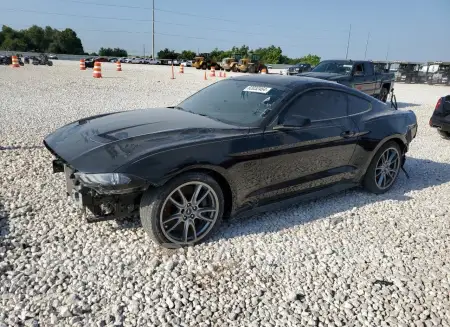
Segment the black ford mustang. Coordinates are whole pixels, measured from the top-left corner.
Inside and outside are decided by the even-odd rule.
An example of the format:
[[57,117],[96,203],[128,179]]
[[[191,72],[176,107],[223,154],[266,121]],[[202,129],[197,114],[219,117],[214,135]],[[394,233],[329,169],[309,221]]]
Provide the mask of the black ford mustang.
[[374,193],[384,193],[392,187],[405,161],[405,154],[417,131],[416,115],[411,111],[397,111],[380,101],[361,92],[337,83],[312,78],[259,75],[232,78],[215,83],[201,90],[174,107],[116,112],[85,118],[62,127],[46,137],[43,144],[57,157],[53,162],[54,172],[66,172],[67,194],[94,214],[87,220],[92,222],[125,216],[138,211],[144,228],[155,242],[168,247],[194,244],[204,240],[218,227],[222,218],[255,208],[265,208],[269,205],[319,196],[360,185]]

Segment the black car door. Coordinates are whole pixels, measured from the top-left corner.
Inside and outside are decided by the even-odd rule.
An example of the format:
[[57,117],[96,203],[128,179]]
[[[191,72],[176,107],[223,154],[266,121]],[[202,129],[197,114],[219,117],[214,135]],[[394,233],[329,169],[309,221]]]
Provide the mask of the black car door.
[[347,115],[347,97],[345,93],[330,89],[315,89],[302,94],[293,101],[282,111],[277,119],[277,124],[282,124],[294,116],[310,118],[310,124],[290,130],[278,130],[268,127],[264,133],[264,149],[261,153],[260,169],[261,187],[258,191],[259,199],[261,203],[295,195],[299,193],[321,188],[351,178],[354,169],[348,165],[355,148],[358,130],[353,122]]

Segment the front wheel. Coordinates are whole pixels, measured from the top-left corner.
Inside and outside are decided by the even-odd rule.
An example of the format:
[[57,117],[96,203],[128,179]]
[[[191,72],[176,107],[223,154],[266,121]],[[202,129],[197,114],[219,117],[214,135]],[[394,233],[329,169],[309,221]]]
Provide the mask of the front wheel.
[[402,153],[398,144],[393,141],[389,141],[379,149],[373,158],[368,168],[363,180],[363,187],[371,193],[380,194],[387,192],[393,185],[397,179],[402,163]]
[[153,241],[166,248],[177,248],[197,244],[213,234],[221,223],[224,210],[224,198],[222,190],[216,180],[207,174],[199,173],[186,173],[170,181],[160,188],[148,190],[142,197],[140,207],[140,218],[144,229]]

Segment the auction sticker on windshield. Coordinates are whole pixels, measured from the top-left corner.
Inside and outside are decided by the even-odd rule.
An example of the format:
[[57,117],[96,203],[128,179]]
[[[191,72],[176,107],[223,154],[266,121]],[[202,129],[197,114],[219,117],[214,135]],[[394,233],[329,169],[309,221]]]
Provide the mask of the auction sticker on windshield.
[[248,86],[242,91],[244,92],[248,92],[259,93],[266,94],[273,88],[268,87],[256,86]]

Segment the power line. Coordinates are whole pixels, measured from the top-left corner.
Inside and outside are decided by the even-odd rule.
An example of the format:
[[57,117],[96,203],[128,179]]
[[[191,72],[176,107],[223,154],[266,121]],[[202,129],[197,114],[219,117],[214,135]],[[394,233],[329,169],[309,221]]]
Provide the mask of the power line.
[[[73,17],[88,18],[100,19],[111,20],[130,21],[141,22],[152,22],[154,20],[144,19],[121,18],[119,17],[110,17],[94,16],[86,15],[70,14],[50,12],[40,11],[25,9],[3,8],[3,10],[17,12],[27,12],[48,15],[53,15]],[[189,27],[200,27],[195,25],[169,22],[156,20],[154,22],[157,23],[178,26]],[[209,30],[226,32],[233,33],[241,33],[241,31],[235,30],[222,29],[210,28],[208,27]],[[266,33],[258,33],[248,32],[244,35],[266,35]],[[328,37],[315,37],[311,39],[315,39],[318,40],[323,39],[328,39]],[[221,39],[214,38],[214,40],[219,40]]]
[[[207,16],[171,10],[158,8],[154,8],[154,11],[164,12],[179,15],[207,19],[211,20],[229,22],[234,23],[245,24],[251,26],[258,26],[274,28],[279,28],[279,25],[274,25],[259,23],[253,23],[249,24],[246,22],[236,20],[224,19],[225,18]],[[122,8],[144,10],[153,10],[153,7],[137,6],[125,5],[111,4],[101,3],[89,1],[71,0],[63,0],[63,1],[83,4],[88,5],[111,7]],[[334,29],[321,30],[315,29],[316,31],[329,32],[336,32],[336,30]],[[345,32],[348,30],[338,30],[338,32]],[[290,30],[301,30],[300,29],[292,29]]]
[[[219,39],[215,38],[201,37],[186,35],[155,32],[155,35],[184,38],[188,39],[205,40],[212,40],[226,42],[236,42],[244,44],[248,41],[241,41],[234,39]],[[152,34],[152,32],[142,31],[115,30],[91,29],[77,28],[73,28],[79,31],[93,32],[110,33],[114,33],[137,34]],[[277,46],[283,47],[298,46],[298,43],[294,44],[277,44]],[[26,25],[22,24],[21,26],[25,28],[32,26],[30,25]],[[59,29],[65,29],[65,27],[53,27]]]
[[146,22],[150,22],[153,20],[145,20],[128,18],[110,17],[91,16],[87,15],[70,14],[58,13],[50,12],[38,11],[26,9],[6,8],[2,8],[2,10],[10,11],[15,12],[25,12],[50,15],[66,16],[70,17],[91,18],[99,19],[114,20],[129,21]]

